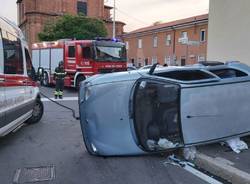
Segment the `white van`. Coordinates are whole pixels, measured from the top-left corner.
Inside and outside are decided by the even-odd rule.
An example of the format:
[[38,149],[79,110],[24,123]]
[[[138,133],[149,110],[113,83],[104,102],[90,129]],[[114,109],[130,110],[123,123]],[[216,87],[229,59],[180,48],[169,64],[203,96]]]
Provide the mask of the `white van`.
[[39,93],[39,89],[36,82],[36,72],[34,71],[28,49],[28,46],[20,29],[11,22],[4,18],[0,16],[0,137],[4,136],[9,133],[13,131],[25,123],[31,124],[39,122],[42,117],[43,113],[43,105],[41,101]]

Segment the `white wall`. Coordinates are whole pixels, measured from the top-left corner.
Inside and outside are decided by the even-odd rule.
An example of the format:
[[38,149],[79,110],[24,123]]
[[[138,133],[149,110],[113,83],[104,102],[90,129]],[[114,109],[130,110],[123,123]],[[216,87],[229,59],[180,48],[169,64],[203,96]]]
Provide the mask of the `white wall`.
[[250,0],[210,0],[209,20],[208,43],[208,60],[229,61],[236,60],[250,65]]

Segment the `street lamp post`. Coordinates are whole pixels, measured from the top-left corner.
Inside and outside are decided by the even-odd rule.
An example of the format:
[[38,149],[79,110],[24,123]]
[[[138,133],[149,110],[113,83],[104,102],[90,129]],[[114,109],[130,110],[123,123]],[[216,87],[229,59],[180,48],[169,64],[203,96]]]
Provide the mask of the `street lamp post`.
[[113,13],[113,38],[117,37],[116,36],[116,0],[114,0],[114,4]]

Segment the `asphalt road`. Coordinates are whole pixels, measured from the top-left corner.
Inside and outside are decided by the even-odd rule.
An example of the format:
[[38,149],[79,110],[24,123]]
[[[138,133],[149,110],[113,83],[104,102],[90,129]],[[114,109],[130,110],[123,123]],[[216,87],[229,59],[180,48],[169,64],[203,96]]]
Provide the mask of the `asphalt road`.
[[[51,181],[43,182],[39,182],[39,184],[110,184],[199,184],[203,184],[203,181],[179,167],[170,165],[164,166],[163,163],[166,159],[168,155],[157,155],[134,157],[120,157],[106,158],[90,156],[87,152],[83,143],[79,122],[73,119],[70,112],[50,102],[44,102],[45,113],[40,123],[29,126],[25,126],[16,132],[0,139],[0,184],[8,184],[13,183],[15,173],[19,169],[37,167],[54,166],[55,170],[55,178]],[[77,100],[72,101],[62,101],[63,104],[72,107],[77,110]],[[73,97],[77,97],[76,91],[67,89],[64,96]],[[53,88],[42,88],[43,92],[50,96],[53,96]]]

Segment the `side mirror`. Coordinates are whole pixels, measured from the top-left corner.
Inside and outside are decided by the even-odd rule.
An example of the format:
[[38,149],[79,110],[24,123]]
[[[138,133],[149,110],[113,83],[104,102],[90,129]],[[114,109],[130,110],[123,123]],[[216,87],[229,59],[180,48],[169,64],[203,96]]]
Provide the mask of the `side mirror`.
[[43,79],[44,73],[44,68],[40,67],[39,66],[37,73],[37,80],[40,81]]

